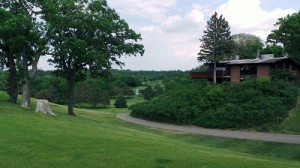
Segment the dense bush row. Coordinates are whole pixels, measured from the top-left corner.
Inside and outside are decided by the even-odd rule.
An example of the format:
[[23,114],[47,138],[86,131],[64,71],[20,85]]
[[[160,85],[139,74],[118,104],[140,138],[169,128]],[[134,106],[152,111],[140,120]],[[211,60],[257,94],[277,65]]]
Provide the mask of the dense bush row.
[[181,124],[195,125],[212,128],[267,128],[275,125],[281,122],[287,115],[289,110],[295,107],[297,96],[297,89],[287,82],[279,80],[263,79],[261,80],[248,80],[239,84],[227,83],[219,85],[211,85],[206,82],[191,82],[177,85],[174,89],[170,90],[165,94],[150,101],[134,105],[130,107],[132,116],[157,121]]

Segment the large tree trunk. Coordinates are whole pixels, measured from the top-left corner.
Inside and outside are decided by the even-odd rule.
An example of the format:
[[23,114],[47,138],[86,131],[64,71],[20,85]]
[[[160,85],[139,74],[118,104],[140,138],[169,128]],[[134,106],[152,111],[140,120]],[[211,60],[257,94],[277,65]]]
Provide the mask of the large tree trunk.
[[22,64],[21,71],[23,72],[22,95],[22,102],[21,107],[26,108],[30,108],[30,79],[28,69],[28,59],[27,54],[25,48],[23,52]]
[[31,87],[31,83],[29,79],[24,77],[26,79],[23,79],[24,81],[22,89],[22,103],[21,107],[26,108],[30,108],[30,97],[31,91],[30,93]]
[[18,91],[18,82],[17,75],[16,64],[14,59],[12,55],[10,55],[8,59],[9,70],[7,71],[9,72],[8,79],[8,83],[7,92],[9,96],[9,102],[13,103],[17,103]]
[[214,62],[213,73],[213,81],[215,85],[216,83],[216,74],[217,76],[216,71],[216,62]]
[[32,65],[32,69],[33,70],[29,71],[28,64],[28,56],[26,52],[26,50],[24,50],[23,55],[22,66],[23,66],[22,68],[24,76],[23,77],[22,97],[22,103],[21,107],[26,108],[30,108],[31,104],[30,106],[31,89],[31,85],[32,81],[36,74],[37,70],[37,65],[40,57],[40,53],[37,53],[34,58]]
[[76,114],[75,114],[73,109],[74,97],[74,92],[75,78],[75,74],[73,73],[68,73],[67,80],[67,86],[68,84],[67,93],[68,97],[67,101],[68,107],[68,115],[71,115],[76,116]]

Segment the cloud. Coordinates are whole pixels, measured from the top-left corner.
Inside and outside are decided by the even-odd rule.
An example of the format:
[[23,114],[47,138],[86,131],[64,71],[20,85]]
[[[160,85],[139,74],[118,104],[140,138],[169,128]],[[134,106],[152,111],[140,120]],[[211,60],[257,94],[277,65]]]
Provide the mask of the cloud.
[[141,58],[128,58],[123,60],[126,62],[126,67],[133,69],[145,69],[152,70],[150,69],[159,70],[163,69],[166,70],[179,69],[186,70],[190,68],[196,67],[198,63],[196,59],[199,47],[199,37],[194,36],[189,34],[185,32],[171,33],[166,33],[165,30],[158,26],[150,26],[138,29],[141,33],[143,38],[142,42],[146,50],[144,56]]
[[182,15],[177,15],[169,16],[166,20],[161,23],[161,28],[168,33],[189,33],[197,31],[202,27],[205,22],[204,18],[204,14],[199,10],[201,9],[193,8],[187,14],[180,16]]
[[278,8],[272,11],[263,10],[261,6],[261,0],[242,1],[240,0],[229,0],[217,9],[218,13],[223,14],[225,18],[229,23],[232,29],[236,33],[249,33],[260,36],[264,41],[267,36],[271,31],[271,30],[275,28],[274,25],[279,18],[295,12],[296,11],[292,9],[288,9],[284,10]]
[[160,1],[156,0],[147,0],[143,1],[139,0],[110,0],[112,1],[108,1],[109,5],[114,7],[118,9],[118,13],[119,12],[124,16],[133,16],[138,17],[143,19],[148,18],[156,20],[161,20],[162,18],[163,20],[166,15],[168,9],[176,5],[176,0],[164,0]]

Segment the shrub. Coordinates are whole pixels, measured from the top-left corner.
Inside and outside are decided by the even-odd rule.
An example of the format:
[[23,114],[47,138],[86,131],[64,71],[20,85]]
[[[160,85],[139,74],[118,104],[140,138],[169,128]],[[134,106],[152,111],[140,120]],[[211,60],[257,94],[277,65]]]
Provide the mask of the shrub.
[[294,73],[287,69],[276,69],[278,70],[273,70],[272,73],[272,78],[276,79],[291,80],[295,78],[295,77]]
[[247,80],[238,84],[231,83],[233,84],[210,85],[205,82],[201,82],[199,83],[191,81],[189,83],[179,84],[178,85],[161,96],[155,98],[150,101],[134,105],[130,107],[131,115],[137,117],[157,121],[174,123],[179,124],[189,124],[212,128],[266,128],[274,126],[280,123],[287,115],[289,110],[295,107],[297,96],[297,89],[286,81],[274,79],[262,79],[260,80]]
[[127,105],[127,101],[125,97],[123,96],[119,96],[116,98],[116,102],[114,104],[115,108],[127,108],[128,106]]
[[45,99],[49,101],[52,101],[53,95],[48,89],[44,89],[40,91],[35,93],[34,97],[37,99]]

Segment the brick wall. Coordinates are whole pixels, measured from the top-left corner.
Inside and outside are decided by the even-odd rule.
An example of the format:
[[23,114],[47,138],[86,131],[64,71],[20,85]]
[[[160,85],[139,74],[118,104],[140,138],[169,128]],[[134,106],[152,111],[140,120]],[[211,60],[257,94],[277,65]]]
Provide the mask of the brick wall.
[[234,65],[232,66],[231,67],[231,81],[234,82],[240,82],[240,66],[238,65]]
[[271,69],[270,65],[257,65],[257,78],[259,78],[264,77],[271,76]]

